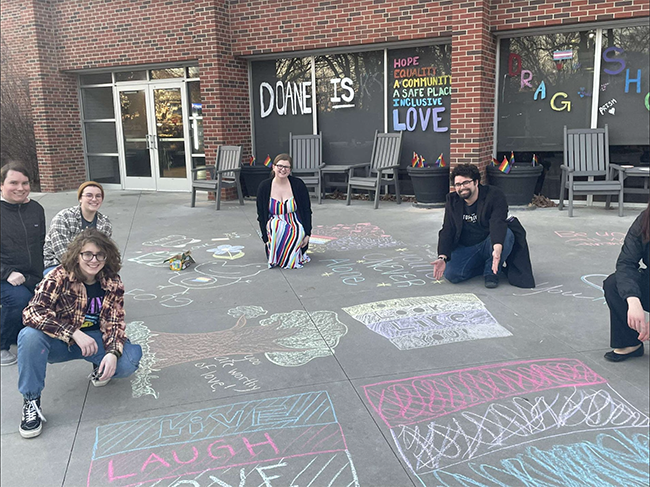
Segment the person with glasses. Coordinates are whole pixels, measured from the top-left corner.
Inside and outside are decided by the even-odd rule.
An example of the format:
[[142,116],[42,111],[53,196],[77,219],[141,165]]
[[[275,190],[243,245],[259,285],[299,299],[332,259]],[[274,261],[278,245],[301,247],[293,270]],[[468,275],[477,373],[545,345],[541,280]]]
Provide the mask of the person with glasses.
[[521,287],[535,287],[523,226],[515,219],[508,219],[508,206],[505,195],[499,188],[480,184],[480,173],[477,167],[471,164],[463,164],[455,167],[451,173],[450,178],[456,191],[448,194],[446,200],[443,226],[439,233],[438,250],[438,259],[433,263],[434,271],[434,278],[439,280],[444,276],[450,283],[458,283],[483,274],[486,288],[497,288],[503,267],[503,263],[511,257],[515,243],[515,232],[521,236],[517,238],[517,252],[513,254],[512,264],[518,273],[508,271],[508,278],[511,284]]
[[89,228],[82,231],[71,243],[61,259],[61,264],[45,277],[37,287],[35,294],[23,313],[24,327],[18,337],[18,388],[23,397],[23,410],[19,432],[25,439],[39,436],[45,419],[41,407],[41,393],[44,388],[47,364],[83,359],[93,364],[93,371],[89,378],[95,387],[104,386],[113,378],[126,378],[137,370],[143,352],[139,345],[130,343],[125,334],[124,287],[118,273],[121,267],[119,250],[113,241],[97,229]]
[[44,209],[39,203],[29,198],[31,189],[29,173],[23,165],[18,162],[9,162],[1,167],[0,238],[0,300],[2,309],[0,313],[0,366],[13,366],[17,361],[17,356],[9,350],[16,342],[18,334],[22,328],[22,313],[34,293],[34,288],[41,279],[43,271],[43,248],[46,226]]
[[112,225],[108,218],[99,211],[105,196],[103,188],[99,183],[92,181],[86,181],[80,185],[77,191],[77,197],[79,204],[61,211],[55,215],[48,230],[43,251],[44,255],[45,275],[53,270],[60,262],[61,256],[65,253],[70,242],[85,228],[95,228],[109,237],[112,237]]
[[302,268],[304,264],[310,261],[309,257],[306,253],[312,228],[312,213],[309,192],[303,181],[296,177],[290,175],[292,166],[292,159],[289,154],[283,153],[275,157],[273,164],[273,176],[259,184],[257,196],[257,212],[261,235],[265,245],[269,267],[294,268]]

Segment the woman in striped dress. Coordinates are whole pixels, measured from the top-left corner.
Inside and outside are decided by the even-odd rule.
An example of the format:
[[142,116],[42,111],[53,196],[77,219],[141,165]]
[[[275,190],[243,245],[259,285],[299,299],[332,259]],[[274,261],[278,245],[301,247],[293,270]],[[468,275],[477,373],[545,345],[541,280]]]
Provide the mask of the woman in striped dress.
[[307,188],[302,180],[290,175],[292,164],[291,156],[285,153],[277,155],[273,163],[273,177],[262,182],[258,188],[257,201],[258,220],[263,241],[266,245],[269,267],[300,268],[310,260],[306,254],[312,227],[310,198]]

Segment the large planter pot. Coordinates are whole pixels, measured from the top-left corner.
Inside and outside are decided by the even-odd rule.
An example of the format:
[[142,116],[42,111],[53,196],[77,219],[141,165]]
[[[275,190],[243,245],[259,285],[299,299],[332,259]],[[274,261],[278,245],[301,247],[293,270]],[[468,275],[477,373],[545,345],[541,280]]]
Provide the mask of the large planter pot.
[[261,165],[263,166],[241,166],[240,180],[242,184],[242,191],[245,196],[255,197],[257,194],[257,190],[261,182],[271,177],[271,168]]
[[407,172],[411,179],[412,185],[416,200],[418,204],[427,204],[444,203],[450,187],[449,174],[449,167],[425,167],[421,168],[407,167]]
[[528,165],[514,165],[508,174],[503,173],[496,167],[492,165],[487,165],[487,174],[489,184],[500,188],[505,194],[509,205],[528,205],[532,200],[536,183],[543,170],[543,166],[539,165],[535,166]]

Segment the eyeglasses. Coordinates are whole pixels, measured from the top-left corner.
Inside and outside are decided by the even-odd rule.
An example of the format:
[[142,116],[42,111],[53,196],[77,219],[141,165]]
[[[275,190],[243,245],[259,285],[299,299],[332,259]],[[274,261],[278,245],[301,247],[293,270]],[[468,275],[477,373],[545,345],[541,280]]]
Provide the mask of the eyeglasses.
[[288,171],[291,170],[291,166],[282,165],[278,164],[273,165],[279,170],[284,170]]
[[95,195],[90,193],[85,193],[81,195],[88,199],[93,199],[102,200],[103,198],[104,197],[100,194]]
[[455,183],[454,186],[454,187],[458,189],[467,187],[474,181],[470,179],[471,180],[466,180],[459,183]]
[[94,258],[99,262],[103,262],[105,261],[107,257],[105,253],[103,252],[99,252],[96,254],[88,251],[86,252],[81,252],[80,255],[82,259],[86,262],[91,262]]

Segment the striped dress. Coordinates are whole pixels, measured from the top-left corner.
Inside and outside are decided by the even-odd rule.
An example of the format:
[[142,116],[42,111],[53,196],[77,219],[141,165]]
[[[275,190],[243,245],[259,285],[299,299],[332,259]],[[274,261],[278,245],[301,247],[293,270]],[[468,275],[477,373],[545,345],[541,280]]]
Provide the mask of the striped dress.
[[302,268],[304,264],[310,261],[309,256],[303,254],[302,250],[300,245],[306,234],[303,226],[299,220],[295,200],[292,196],[284,202],[278,201],[270,197],[269,211],[270,217],[267,223],[267,231],[269,238],[269,267],[296,268]]

